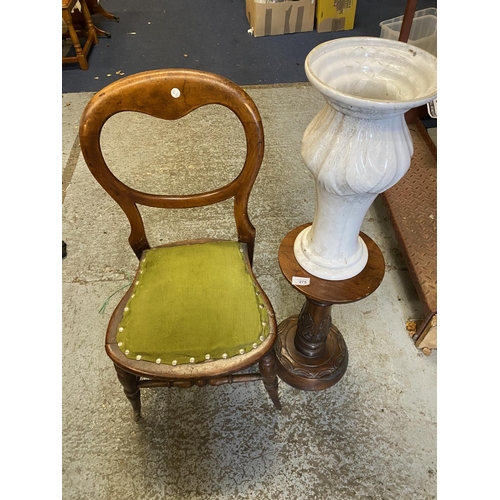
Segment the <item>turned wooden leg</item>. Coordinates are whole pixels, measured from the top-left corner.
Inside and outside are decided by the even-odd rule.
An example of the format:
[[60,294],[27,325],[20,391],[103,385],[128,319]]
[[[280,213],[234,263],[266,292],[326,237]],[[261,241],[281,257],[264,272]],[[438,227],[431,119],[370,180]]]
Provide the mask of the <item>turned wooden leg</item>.
[[327,303],[319,303],[308,299],[304,304],[298,318],[297,329],[294,342],[296,350],[303,355],[310,357],[320,357],[324,352],[326,339],[332,325],[331,316],[331,304]]
[[278,384],[277,369],[274,351],[272,350],[259,361],[259,366],[261,374],[263,378],[264,385],[276,409],[281,410],[281,403],[279,399],[278,388]]
[[90,13],[85,0],[81,1],[80,1],[82,9],[82,12],[84,16],[87,27],[87,30],[94,44],[98,44],[99,43],[97,35],[91,18]]
[[125,393],[132,406],[134,415],[134,420],[137,422],[141,417],[141,409],[140,390],[138,387],[139,377],[135,375],[129,373],[123,370],[119,367],[115,365],[115,368],[117,373],[118,379],[122,385]]

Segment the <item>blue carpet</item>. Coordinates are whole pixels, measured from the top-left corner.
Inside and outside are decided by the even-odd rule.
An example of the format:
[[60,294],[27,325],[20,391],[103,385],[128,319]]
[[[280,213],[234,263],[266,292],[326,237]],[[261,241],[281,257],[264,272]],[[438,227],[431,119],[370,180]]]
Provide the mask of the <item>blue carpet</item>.
[[[62,65],[62,93],[100,91],[104,86],[124,76],[147,70],[171,67],[175,68],[184,67],[214,72],[224,76],[241,85],[269,84],[303,82],[307,81],[304,71],[304,61],[307,55],[316,45],[331,39],[349,36],[380,36],[380,22],[403,14],[407,0],[358,0],[354,30],[341,32],[327,33],[308,32],[255,38],[248,33],[249,25],[245,13],[245,0],[101,0],[101,5],[109,12],[119,17],[119,22],[109,20],[99,15],[93,16],[95,25],[111,34],[111,38],[99,37],[99,44],[93,47],[89,55],[89,70],[81,71],[78,65]],[[436,6],[436,0],[419,0],[417,10]]]

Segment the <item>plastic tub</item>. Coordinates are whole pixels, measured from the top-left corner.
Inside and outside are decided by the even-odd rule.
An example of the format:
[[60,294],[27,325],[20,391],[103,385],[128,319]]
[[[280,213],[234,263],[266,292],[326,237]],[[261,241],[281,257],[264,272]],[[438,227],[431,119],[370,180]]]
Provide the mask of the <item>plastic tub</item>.
[[[414,17],[408,41],[409,44],[416,46],[425,50],[436,56],[437,56],[437,8],[428,8],[422,10],[416,11]],[[402,15],[380,23],[381,31],[380,37],[394,40],[398,40],[404,16]]]

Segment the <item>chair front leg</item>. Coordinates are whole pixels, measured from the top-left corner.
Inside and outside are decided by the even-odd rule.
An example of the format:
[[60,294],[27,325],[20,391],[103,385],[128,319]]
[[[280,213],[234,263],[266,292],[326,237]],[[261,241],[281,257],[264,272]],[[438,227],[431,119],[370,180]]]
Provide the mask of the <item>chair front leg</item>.
[[268,354],[259,361],[259,366],[265,387],[276,409],[281,410],[282,406],[279,398],[278,389],[278,383],[277,370],[274,349],[271,349]]
[[116,365],[115,366],[115,371],[116,369],[118,379],[122,385],[125,393],[132,406],[133,411],[134,415],[134,420],[137,422],[141,417],[141,409],[140,390],[138,386],[139,379],[140,377],[125,371]]

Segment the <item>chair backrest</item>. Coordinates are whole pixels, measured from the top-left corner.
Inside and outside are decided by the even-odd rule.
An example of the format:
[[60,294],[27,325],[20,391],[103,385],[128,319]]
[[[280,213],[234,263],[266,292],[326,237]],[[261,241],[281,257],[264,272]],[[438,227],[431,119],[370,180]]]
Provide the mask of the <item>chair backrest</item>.
[[[81,118],[79,136],[82,152],[91,173],[112,198],[118,203],[128,218],[131,228],[129,243],[139,259],[143,251],[150,248],[146,235],[143,221],[137,205],[161,208],[182,208],[199,207],[223,201],[234,196],[234,211],[238,240],[247,244],[251,263],[253,256],[255,229],[248,216],[247,209],[249,196],[262,162],[264,150],[264,139],[262,123],[258,110],[250,96],[239,86],[225,78],[208,72],[186,69],[165,69],[144,72],[127,77],[109,85],[95,95],[87,105]],[[246,157],[242,169],[233,180],[221,187],[197,194],[181,195],[150,194],[131,188],[118,179],[110,170],[103,156],[101,148],[101,133],[104,125],[111,116],[124,111],[134,111],[165,120],[178,120],[196,109],[209,104],[223,105],[234,113],[243,125],[246,141]]]

